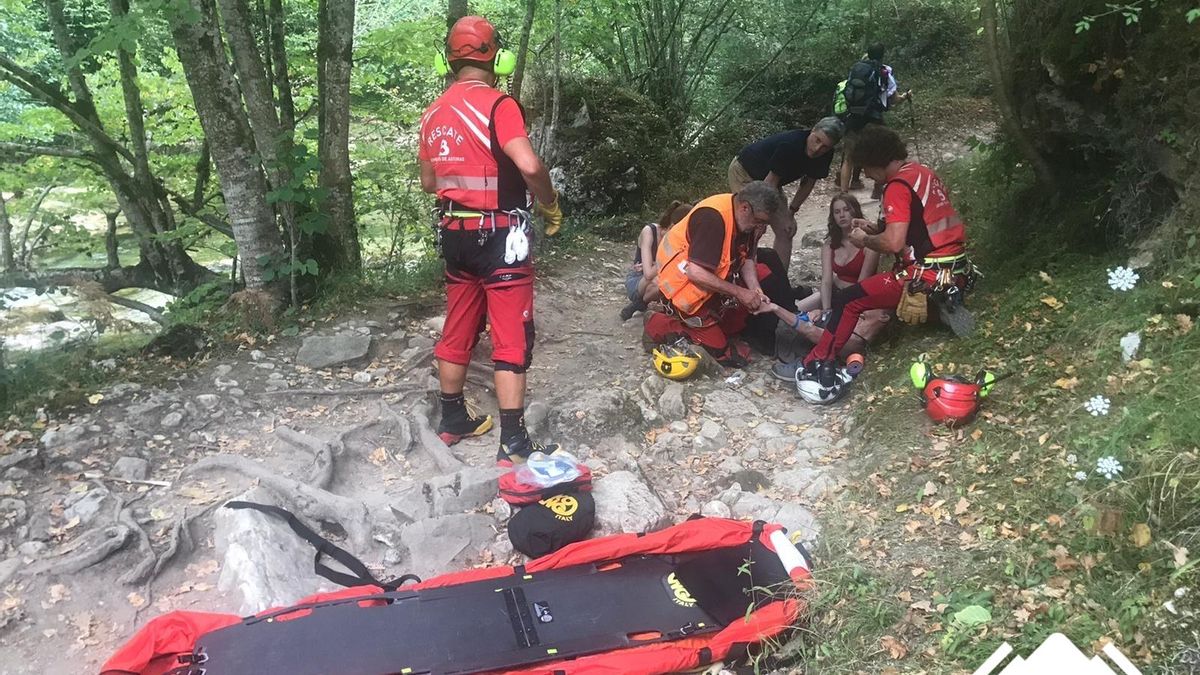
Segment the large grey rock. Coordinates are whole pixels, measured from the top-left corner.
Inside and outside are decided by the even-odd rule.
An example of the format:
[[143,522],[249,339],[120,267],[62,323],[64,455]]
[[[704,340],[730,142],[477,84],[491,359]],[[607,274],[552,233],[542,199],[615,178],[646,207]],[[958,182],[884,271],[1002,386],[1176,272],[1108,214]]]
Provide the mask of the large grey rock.
[[125,456],[118,459],[114,464],[110,472],[112,476],[129,480],[145,480],[149,474],[149,461],[138,457]]
[[64,510],[63,515],[68,521],[78,518],[81,524],[86,525],[94,521],[110,496],[109,491],[102,487],[96,487],[82,494],[73,493],[67,499],[67,506]]
[[7,585],[8,581],[25,565],[24,561],[18,556],[14,556],[0,562],[0,586]]
[[791,532],[800,532],[803,540],[810,543],[816,540],[819,533],[819,528],[815,517],[812,512],[802,506],[789,502],[778,502],[754,493],[741,492],[731,509],[734,518],[745,520],[761,520],[781,524]]
[[768,439],[783,437],[783,431],[779,426],[771,422],[763,422],[754,428],[754,435],[760,439]]
[[684,419],[687,414],[687,409],[684,401],[685,389],[681,384],[673,382],[667,385],[658,399],[659,409],[665,419],[671,421]]
[[39,448],[33,447],[28,447],[23,449],[18,449],[0,457],[0,470],[4,470],[8,478],[16,478],[9,474],[15,467],[27,472],[32,469],[40,468],[42,464]]
[[[212,514],[216,527],[214,538],[222,563],[218,586],[223,592],[237,592],[240,596],[239,613],[245,615],[255,613],[267,608],[292,604],[301,598],[321,591],[332,590],[333,586],[312,573],[312,548],[297,536],[281,521],[269,515],[246,509],[237,510],[221,508]],[[239,498],[250,502],[270,503],[268,493],[259,487]]]
[[427,483],[415,483],[399,489],[388,500],[389,508],[400,524],[408,524],[420,520],[432,517],[432,497],[427,491]]
[[577,392],[570,400],[562,401],[551,411],[550,417],[555,427],[578,442],[594,441],[611,435],[615,432],[629,432],[644,423],[641,412],[633,396],[619,388],[589,389]]
[[489,515],[472,513],[451,515],[414,522],[399,528],[399,539],[407,549],[410,572],[426,578],[476,561],[494,541],[495,533],[492,528],[493,520]]
[[666,387],[667,380],[656,374],[652,374],[647,376],[639,386],[640,392],[647,402],[652,403],[657,401]]
[[625,532],[640,532],[657,530],[668,525],[670,520],[663,502],[630,471],[617,471],[594,481],[593,494],[596,505],[595,532],[599,536]]
[[340,336],[311,336],[304,340],[296,356],[296,363],[315,369],[326,368],[352,362],[364,358],[370,349],[371,339],[370,335],[344,335]]
[[811,425],[820,419],[819,413],[815,412],[812,406],[800,405],[782,412],[778,416],[786,423],[792,425]]
[[211,411],[220,406],[221,398],[214,394],[203,394],[196,396],[196,400],[204,409]]
[[0,481],[0,497],[9,497],[16,496],[18,492],[15,482],[11,480]]
[[498,495],[498,478],[507,470],[499,467],[468,467],[456,473],[437,477],[428,481],[427,491],[432,501],[432,512],[435,517],[483,508]]

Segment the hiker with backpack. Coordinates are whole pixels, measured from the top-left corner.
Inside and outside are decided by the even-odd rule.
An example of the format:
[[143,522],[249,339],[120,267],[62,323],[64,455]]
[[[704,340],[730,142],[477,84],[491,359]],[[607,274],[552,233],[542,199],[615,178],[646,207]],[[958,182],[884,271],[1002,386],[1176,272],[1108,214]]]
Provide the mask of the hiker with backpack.
[[783,195],[783,187],[799,180],[799,184],[788,208],[779,212],[771,224],[774,237],[773,249],[778,255],[785,270],[790,266],[793,240],[797,230],[795,215],[811,192],[816,181],[829,176],[834,148],[844,135],[844,123],[836,117],[830,116],[820,120],[810,129],[797,129],[778,133],[745,146],[730,163],[728,174],[731,192],[736,193],[752,181],[763,181]]
[[[846,124],[846,143],[843,149],[843,159],[838,187],[843,191],[863,188],[857,177],[858,171],[850,160],[853,146],[860,131],[869,124],[884,124],[884,113],[903,101],[912,100],[912,91],[899,92],[893,69],[882,62],[885,50],[881,43],[873,43],[868,48],[865,57],[852,66],[845,80],[840,83],[834,101],[834,113]],[[882,185],[876,183],[871,198],[879,200],[882,196]]]

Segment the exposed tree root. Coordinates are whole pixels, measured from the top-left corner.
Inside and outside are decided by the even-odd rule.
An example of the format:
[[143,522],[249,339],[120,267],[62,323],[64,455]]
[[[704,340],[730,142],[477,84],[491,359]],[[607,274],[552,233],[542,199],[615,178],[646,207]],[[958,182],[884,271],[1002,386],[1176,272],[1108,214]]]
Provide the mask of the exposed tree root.
[[394,448],[390,451],[394,459],[406,454],[410,451],[413,440],[413,435],[409,420],[400,415],[393,407],[384,404],[381,408],[381,414],[390,418],[396,430],[400,437]]
[[134,517],[131,508],[122,507],[118,519],[119,524],[125,526],[134,537],[140,560],[119,578],[120,582],[127,585],[138,585],[148,580],[156,565],[157,557],[151,545],[149,537]]
[[[23,575],[33,577],[41,574],[60,575],[73,574],[99,563],[126,546],[131,534],[130,529],[124,525],[114,524],[102,528],[98,528],[79,537],[81,544],[76,551],[42,563],[31,566],[24,571]],[[86,545],[82,541],[96,533],[104,538],[95,545]]]
[[220,504],[214,503],[188,517],[186,507],[181,517],[177,520],[172,528],[166,549],[158,558],[154,566],[150,579],[156,578],[161,572],[181,551],[188,552],[195,550],[195,545],[190,532],[190,526],[197,519],[205,515]]
[[296,514],[311,521],[321,521],[338,524],[345,530],[352,546],[359,550],[367,550],[370,544],[371,523],[367,507],[363,502],[331,493],[325,490],[281,475],[269,468],[243,457],[226,454],[218,454],[201,459],[182,473],[187,476],[214,471],[226,471],[239,474],[256,481],[276,494]]
[[424,403],[419,406],[415,406],[411,414],[415,435],[419,440],[420,444],[433,460],[441,473],[451,473],[464,468],[465,464],[452,454],[450,449],[433,430],[429,418],[431,407],[430,403]]
[[334,461],[334,445],[328,441],[293,430],[287,427],[277,427],[273,432],[288,443],[310,450],[314,457],[313,472],[309,480],[310,485],[323,490],[327,488],[332,482],[335,470]]

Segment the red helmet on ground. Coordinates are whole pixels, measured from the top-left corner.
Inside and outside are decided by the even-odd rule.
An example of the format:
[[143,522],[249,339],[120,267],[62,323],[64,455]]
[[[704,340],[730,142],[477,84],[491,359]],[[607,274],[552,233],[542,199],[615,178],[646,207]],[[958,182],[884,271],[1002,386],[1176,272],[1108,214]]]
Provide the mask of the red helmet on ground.
[[446,55],[448,61],[475,61],[489,63],[494,60],[499,49],[499,36],[494,26],[486,19],[480,16],[473,15],[458,19],[450,30],[446,43]]
[[952,426],[969,422],[973,419],[978,411],[981,386],[977,383],[967,382],[956,379],[939,378],[929,381],[923,392],[926,412],[934,421]]

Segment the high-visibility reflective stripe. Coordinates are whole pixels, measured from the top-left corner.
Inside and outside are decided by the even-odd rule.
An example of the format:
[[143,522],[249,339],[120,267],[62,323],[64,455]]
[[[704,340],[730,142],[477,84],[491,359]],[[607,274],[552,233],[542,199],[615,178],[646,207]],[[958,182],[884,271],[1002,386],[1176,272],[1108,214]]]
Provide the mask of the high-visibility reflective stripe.
[[928,263],[934,263],[938,264],[947,263],[958,262],[966,258],[966,253],[956,255],[932,258],[934,257],[928,257],[923,259],[923,262]]
[[494,191],[496,188],[497,181],[486,177],[474,176],[448,175],[437,175],[435,184],[438,191],[445,190],[454,189],[478,191]]
[[941,233],[955,227],[961,227],[963,223],[959,217],[955,217],[948,216],[933,223],[927,225],[927,230],[930,236]]

